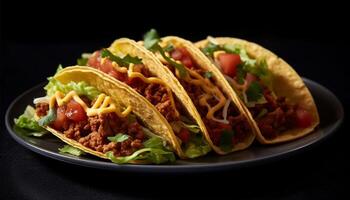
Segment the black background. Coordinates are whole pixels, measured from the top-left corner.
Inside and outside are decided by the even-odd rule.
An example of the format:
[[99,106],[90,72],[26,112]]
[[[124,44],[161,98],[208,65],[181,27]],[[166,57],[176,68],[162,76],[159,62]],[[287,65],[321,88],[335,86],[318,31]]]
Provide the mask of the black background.
[[[254,41],[273,51],[286,60],[303,76],[318,82],[332,90],[340,99],[347,112],[350,98],[346,93],[349,89],[347,75],[349,44],[347,27],[349,23],[346,6],[332,2],[310,5],[294,1],[281,4],[263,5],[240,5],[236,2],[227,3],[216,1],[199,5],[190,5],[186,2],[146,2],[141,4],[127,1],[110,3],[106,1],[76,4],[76,5],[50,1],[45,3],[1,2],[1,114],[2,120],[8,104],[18,95],[27,89],[43,81],[54,72],[58,64],[73,65],[82,52],[90,52],[96,49],[108,46],[115,38],[128,37],[139,40],[148,29],[155,28],[163,35],[176,35],[195,41],[202,39],[208,35],[219,36],[232,36]],[[348,177],[347,120],[333,137],[312,149],[289,158],[259,166],[217,173],[176,175],[156,175],[121,173],[84,168],[63,163],[40,156],[18,145],[7,133],[3,123],[1,123],[0,146],[0,199],[79,199],[150,198],[155,196],[161,198],[210,197],[228,196],[232,198],[253,199],[332,199],[345,194]]]

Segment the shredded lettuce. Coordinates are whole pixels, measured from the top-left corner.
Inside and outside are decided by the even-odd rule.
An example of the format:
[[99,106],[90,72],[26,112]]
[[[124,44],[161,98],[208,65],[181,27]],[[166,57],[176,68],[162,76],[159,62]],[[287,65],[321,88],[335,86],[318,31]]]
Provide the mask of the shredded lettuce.
[[175,161],[175,157],[174,153],[168,150],[163,146],[163,142],[161,138],[157,137],[152,137],[143,143],[143,144],[145,148],[143,148],[135,152],[129,156],[121,157],[115,157],[112,151],[107,152],[106,155],[111,161],[118,164],[122,164],[127,163],[131,161],[140,160],[151,162],[157,164],[159,164],[167,162],[173,162]]
[[75,156],[79,156],[84,154],[86,153],[81,150],[70,145],[64,145],[63,147],[58,149],[60,153],[67,153]]
[[211,151],[211,147],[209,145],[204,139],[202,135],[197,135],[193,137],[192,136],[185,148],[185,153],[187,157],[192,158],[198,157],[206,154]]
[[20,115],[18,119],[15,118],[14,120],[17,131],[19,129],[17,128],[26,129],[23,131],[20,131],[26,134],[24,135],[31,136],[40,137],[46,134],[48,132],[43,128],[42,128],[34,118],[35,110],[33,107],[28,105],[22,115]]
[[118,133],[118,134],[112,137],[107,137],[108,140],[116,143],[125,141],[125,140],[129,139],[129,135],[124,134],[122,133]]
[[190,132],[195,133],[199,133],[201,131],[198,125],[196,124],[187,124],[183,122],[181,122],[183,127],[184,127],[190,131]]
[[91,100],[95,99],[101,92],[96,88],[92,86],[89,86],[86,82],[82,81],[77,83],[75,82],[70,82],[66,84],[63,84],[59,81],[52,77],[48,77],[49,83],[43,88],[47,91],[47,95],[50,96],[54,95],[56,91],[59,91],[66,94],[67,93],[73,90],[77,92],[79,94],[77,95],[82,95],[86,96]]

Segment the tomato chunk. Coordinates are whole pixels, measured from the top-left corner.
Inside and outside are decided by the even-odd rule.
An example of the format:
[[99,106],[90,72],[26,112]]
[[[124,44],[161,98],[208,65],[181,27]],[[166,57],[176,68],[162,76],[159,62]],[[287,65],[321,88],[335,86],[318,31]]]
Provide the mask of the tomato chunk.
[[69,103],[68,101],[67,108],[65,114],[67,118],[76,122],[83,121],[87,119],[87,116],[85,111],[81,105],[72,99]]
[[237,54],[225,53],[223,53],[218,55],[218,60],[224,74],[228,75],[229,76],[234,78],[236,76],[237,70],[237,65],[241,63],[241,60],[239,55]]
[[311,114],[307,111],[301,108],[298,108],[296,111],[296,123],[299,128],[305,128],[309,127],[312,123],[313,122],[313,118]]
[[192,68],[194,65],[193,61],[190,54],[185,48],[181,47],[173,50],[170,54],[171,57],[175,60],[181,61],[182,64],[189,68]]
[[56,117],[55,121],[53,121],[52,125],[54,129],[61,130],[63,127],[65,122],[68,120],[65,114],[66,108],[65,106],[59,106],[57,110]]
[[188,130],[184,128],[183,127],[177,135],[181,140],[182,142],[187,143],[188,143],[190,138],[190,134]]

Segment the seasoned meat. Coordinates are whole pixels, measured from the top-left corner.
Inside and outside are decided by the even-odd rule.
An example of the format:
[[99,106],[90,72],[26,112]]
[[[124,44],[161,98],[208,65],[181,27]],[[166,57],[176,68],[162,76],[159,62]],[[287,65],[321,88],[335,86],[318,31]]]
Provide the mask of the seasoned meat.
[[40,117],[48,115],[47,114],[48,109],[49,111],[49,104],[47,103],[39,103],[35,105],[36,109],[36,115]]

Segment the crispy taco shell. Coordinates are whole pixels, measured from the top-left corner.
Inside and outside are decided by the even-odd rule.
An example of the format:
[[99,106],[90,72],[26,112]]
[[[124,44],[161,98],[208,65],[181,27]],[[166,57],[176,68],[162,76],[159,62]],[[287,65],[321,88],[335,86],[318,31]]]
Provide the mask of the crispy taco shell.
[[[112,98],[117,105],[125,107],[132,106],[132,113],[136,115],[144,124],[156,134],[165,140],[181,158],[182,156],[181,149],[174,135],[170,126],[163,116],[143,97],[126,85],[107,76],[103,73],[95,69],[79,66],[71,66],[63,69],[56,74],[54,78],[64,84],[66,84],[72,81],[77,82],[83,81],[99,90]],[[76,141],[68,138],[62,133],[50,127],[46,126],[46,129],[66,143],[83,151],[101,158],[107,159],[106,155],[100,152],[89,149]],[[136,163],[144,163],[144,161],[136,161]]]
[[[209,69],[213,74],[213,78],[215,83],[232,101],[239,112],[242,113],[245,118],[247,118],[245,110],[239,102],[239,99],[236,94],[231,92],[229,84],[224,81],[222,81],[223,77],[219,70],[214,67],[211,67],[211,63],[208,64],[206,56],[197,48],[190,42],[181,38],[174,36],[169,36],[161,38],[161,46],[164,47],[170,44],[174,45],[176,47],[182,47],[186,49],[197,64],[201,68],[208,71]],[[248,134],[243,141],[237,144],[229,151],[224,151],[213,143],[210,137],[207,129],[205,125],[202,120],[200,115],[189,96],[181,93],[186,93],[184,88],[173,74],[167,67],[163,66],[164,71],[169,71],[163,76],[167,76],[167,79],[172,80],[171,84],[174,85],[176,84],[176,88],[178,88],[179,98],[184,102],[189,105],[192,114],[197,121],[201,128],[204,134],[206,139],[215,152],[222,155],[232,152],[245,149],[251,145],[254,140],[255,136],[254,129],[251,130],[253,131],[246,134]],[[253,126],[252,120],[248,120],[249,125]],[[141,44],[143,42],[138,42]]]
[[[200,117],[200,116],[190,98],[186,92],[177,79],[173,77],[172,72],[168,68],[164,67],[162,63],[149,51],[139,44],[133,40],[125,38],[120,38],[122,39],[115,40],[109,48],[111,52],[117,55],[123,54],[141,58],[142,62],[149,71],[157,77],[164,81],[167,85],[172,91],[191,117],[195,120],[201,130],[202,133],[205,133],[206,131],[205,127]],[[182,157],[182,158],[186,158],[186,156],[182,149],[180,144],[177,144],[177,150]],[[173,131],[170,127],[171,134],[174,135]],[[176,136],[173,137],[176,138]]]
[[[214,38],[218,44],[232,44],[237,45],[245,49],[250,57],[255,58],[265,58],[269,69],[273,76],[273,90],[277,96],[282,96],[287,98],[287,102],[300,105],[304,109],[311,113],[314,122],[307,128],[302,129],[300,128],[291,129],[281,133],[276,138],[269,140],[262,135],[256,123],[246,107],[249,117],[254,122],[254,126],[257,131],[257,138],[261,144],[271,144],[288,141],[301,137],[313,131],[319,123],[319,117],[316,105],[311,94],[301,78],[289,64],[270,51],[257,44],[240,39],[224,37]],[[203,40],[194,44],[199,48],[203,48],[208,44],[208,40]],[[225,78],[221,75],[221,82],[225,82],[228,83]],[[212,62],[206,57],[205,62],[208,63]],[[213,63],[210,67],[214,69],[215,67]],[[235,93],[234,92],[231,88],[231,93]],[[241,104],[245,107],[243,103]]]

